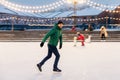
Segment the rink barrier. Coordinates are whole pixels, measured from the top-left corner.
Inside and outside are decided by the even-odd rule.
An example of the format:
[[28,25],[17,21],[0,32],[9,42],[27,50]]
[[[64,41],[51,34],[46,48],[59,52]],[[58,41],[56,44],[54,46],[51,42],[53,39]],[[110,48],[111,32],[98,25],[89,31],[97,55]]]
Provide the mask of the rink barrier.
[[[39,42],[41,41],[43,37],[48,31],[0,31],[0,41],[3,42]],[[101,42],[100,33],[99,31],[85,32],[87,31],[78,31],[81,32],[83,34],[84,34],[86,40],[88,37],[88,35],[91,35],[91,42]],[[108,31],[108,37],[106,38],[106,42],[120,42],[120,31]],[[63,41],[70,42],[74,41],[73,40],[74,35],[75,37],[76,32],[68,31],[63,31]]]

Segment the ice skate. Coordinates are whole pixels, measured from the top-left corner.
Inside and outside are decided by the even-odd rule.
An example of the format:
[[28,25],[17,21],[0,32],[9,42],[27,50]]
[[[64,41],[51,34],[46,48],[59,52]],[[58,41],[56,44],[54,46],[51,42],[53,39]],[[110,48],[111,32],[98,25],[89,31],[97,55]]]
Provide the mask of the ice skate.
[[84,44],[80,46],[86,46]]
[[74,45],[75,48],[77,45]]
[[42,72],[42,69],[40,64],[37,64],[37,66],[40,72]]
[[61,72],[63,70],[57,69],[59,68],[54,68],[53,71],[56,72]]

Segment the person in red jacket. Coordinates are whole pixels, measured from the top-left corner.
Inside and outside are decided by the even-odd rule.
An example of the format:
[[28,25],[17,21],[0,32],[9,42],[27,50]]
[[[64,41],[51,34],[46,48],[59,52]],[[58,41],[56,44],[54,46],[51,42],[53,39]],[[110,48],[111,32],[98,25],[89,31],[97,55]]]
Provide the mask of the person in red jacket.
[[79,32],[77,32],[77,37],[74,37],[74,44],[75,42],[74,46],[76,46],[77,40],[80,40],[82,45],[80,46],[84,46],[85,44],[84,43],[85,39],[84,35]]

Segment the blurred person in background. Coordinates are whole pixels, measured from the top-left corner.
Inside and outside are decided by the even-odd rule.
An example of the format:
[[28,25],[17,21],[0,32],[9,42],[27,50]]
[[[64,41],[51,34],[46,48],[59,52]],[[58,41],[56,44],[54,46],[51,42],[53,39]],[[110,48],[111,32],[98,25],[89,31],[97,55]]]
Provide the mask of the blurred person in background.
[[103,25],[100,29],[100,36],[101,40],[105,40],[106,38],[107,36],[108,38],[108,34],[106,29]]
[[75,33],[77,34],[74,38],[74,46],[76,46],[78,40],[79,41],[81,42],[81,46],[85,46],[84,42],[85,40],[85,39],[84,35],[79,32]]

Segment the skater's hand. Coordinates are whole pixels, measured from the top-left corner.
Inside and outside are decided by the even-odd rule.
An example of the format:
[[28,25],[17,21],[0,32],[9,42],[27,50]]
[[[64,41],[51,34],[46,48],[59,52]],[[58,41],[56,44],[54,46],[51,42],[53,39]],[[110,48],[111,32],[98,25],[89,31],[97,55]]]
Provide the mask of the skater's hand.
[[63,48],[62,47],[62,44],[60,44],[59,49]]
[[41,42],[40,47],[43,47],[44,43],[45,42]]

